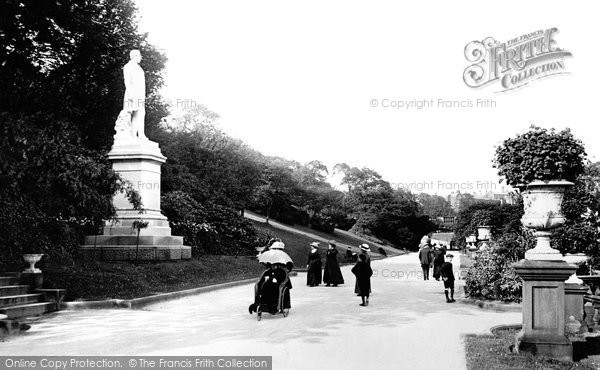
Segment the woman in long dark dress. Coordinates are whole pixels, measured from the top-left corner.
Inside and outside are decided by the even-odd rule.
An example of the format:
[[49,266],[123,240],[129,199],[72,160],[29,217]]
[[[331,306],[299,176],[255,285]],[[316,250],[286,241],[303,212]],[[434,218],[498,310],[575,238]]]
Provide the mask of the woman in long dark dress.
[[433,255],[433,267],[434,265],[433,272],[433,276],[435,280],[439,281],[441,274],[441,267],[444,262],[446,251],[444,246],[443,245],[437,246],[438,245],[434,246]]
[[339,265],[337,258],[338,252],[335,244],[333,241],[329,243],[329,248],[327,252],[326,258],[326,262],[324,271],[323,282],[328,286],[333,285],[334,287],[340,284],[344,284],[344,281]]
[[[365,256],[364,260],[366,264],[370,266],[370,257],[369,255],[370,247],[368,244],[364,243],[359,246],[360,251],[361,249],[361,254],[359,255],[359,260],[363,260],[360,256]],[[358,279],[355,284],[355,294],[360,295],[360,290],[358,284]],[[369,294],[370,292],[370,286],[369,288]]]
[[373,274],[373,272],[370,266],[366,261],[366,254],[360,254],[358,263],[352,268],[352,272],[356,277],[356,287],[358,290],[358,295],[361,296],[362,302],[359,306],[368,306],[369,301],[369,297],[371,289],[370,278]]
[[311,287],[317,286],[321,284],[322,276],[322,270],[321,257],[317,249],[318,243],[314,241],[311,245],[311,250],[309,253],[307,265],[308,269],[307,274],[307,285]]
[[249,313],[257,312],[258,305],[262,305],[264,311],[274,314],[278,312],[291,308],[291,301],[289,291],[292,287],[288,273],[285,269],[284,265],[280,264],[272,264],[264,271],[259,280],[255,285],[255,302],[249,306]]

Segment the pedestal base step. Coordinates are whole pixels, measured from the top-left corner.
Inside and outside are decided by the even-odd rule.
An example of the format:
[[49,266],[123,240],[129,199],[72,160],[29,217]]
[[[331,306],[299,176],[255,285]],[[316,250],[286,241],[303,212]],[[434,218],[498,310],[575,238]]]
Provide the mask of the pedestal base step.
[[81,253],[85,259],[96,260],[124,261],[143,260],[178,260],[191,258],[191,247],[180,245],[141,245],[137,248],[136,245],[103,245],[99,246],[85,245],[80,248]]
[[565,336],[539,335],[531,334],[525,334],[522,332],[518,334],[517,333],[515,347],[518,352],[527,352],[537,356],[543,356],[565,361],[573,361],[573,347],[571,341]]
[[95,236],[85,236],[85,245],[87,246],[91,245],[102,246],[118,245],[129,246],[143,245],[148,246],[162,245],[183,246],[183,236],[173,236],[169,235],[165,236],[161,235],[140,235],[138,239],[137,235],[99,235]]

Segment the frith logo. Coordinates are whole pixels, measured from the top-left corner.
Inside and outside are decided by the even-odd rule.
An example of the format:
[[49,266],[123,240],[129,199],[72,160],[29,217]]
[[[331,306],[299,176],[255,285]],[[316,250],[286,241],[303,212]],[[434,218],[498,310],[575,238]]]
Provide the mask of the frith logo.
[[473,41],[466,45],[464,52],[467,61],[471,63],[465,70],[463,76],[464,81],[470,88],[478,88],[497,82],[501,83],[498,91],[506,91],[524,86],[535,80],[554,75],[566,73],[565,68],[564,58],[573,55],[568,51],[558,48],[554,39],[558,29],[553,27],[545,30],[540,30],[500,43],[490,36],[481,41]]

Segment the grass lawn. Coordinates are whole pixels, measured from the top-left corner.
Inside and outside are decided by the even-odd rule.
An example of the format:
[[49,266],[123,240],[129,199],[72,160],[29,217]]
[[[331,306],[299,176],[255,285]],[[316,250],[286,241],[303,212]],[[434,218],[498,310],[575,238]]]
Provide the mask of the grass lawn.
[[[266,233],[275,237],[281,238],[285,245],[284,251],[293,259],[295,268],[305,268],[308,260],[308,255],[310,251],[310,243],[316,240],[307,236],[279,229],[270,225],[252,220],[249,220],[259,232]],[[327,244],[321,242],[320,246],[318,249],[322,257],[323,265],[325,261],[325,254],[328,248]],[[345,249],[338,247],[338,263],[345,263]],[[372,257],[376,257],[380,256],[378,253],[371,252]],[[336,238],[336,240],[342,242],[342,240]],[[354,252],[358,251],[355,247]],[[330,235],[329,239],[333,239]]]
[[195,288],[214,284],[250,278],[257,278],[264,269],[254,259],[243,257],[206,255],[186,261],[152,262],[121,262],[79,261],[73,266],[52,265],[48,264],[44,267],[44,283],[45,287],[63,288],[67,289],[66,301],[79,300],[127,299],[142,297],[159,293],[163,293]]
[[[370,244],[371,248],[374,252],[377,252],[377,247],[371,242],[366,241],[358,237],[355,237],[341,233],[336,231],[332,234],[328,234],[324,232],[318,231],[306,226],[294,225],[293,227],[298,230],[317,235],[330,240],[333,239],[340,243],[349,245],[358,248],[361,244],[365,243]],[[402,254],[405,252],[398,249],[396,254]],[[386,245],[395,249],[395,248],[391,246],[386,244]]]
[[[377,252],[377,247],[371,242],[366,241],[359,237],[345,234],[335,231],[331,234],[313,229],[307,226],[295,225],[288,225],[276,220],[272,220],[288,227],[291,227],[300,231],[316,235],[327,240],[335,240],[340,243],[348,245],[353,247],[353,251],[357,253],[359,245],[366,243],[370,245],[373,252]],[[250,220],[255,227],[261,231],[264,229],[260,226],[267,226],[269,231],[272,233],[280,233],[282,230],[275,228],[262,222],[258,222],[254,220]],[[393,253],[388,250],[387,252],[389,256],[407,253],[388,244],[383,244],[397,253]],[[265,216],[249,211],[245,211],[248,213],[259,217],[263,217]],[[341,248],[337,248],[341,251]]]
[[[257,277],[262,273],[263,269],[254,257],[245,257],[205,255],[186,261],[155,262],[151,261],[130,262],[106,261],[78,261],[73,265],[61,265],[57,263],[42,263],[41,267],[44,272],[44,286],[48,288],[67,288],[66,301],[83,300],[128,299],[143,297],[155,294],[195,288],[220,283]],[[289,231],[285,231],[260,222],[250,221],[261,232],[267,232],[272,236],[281,238],[286,245],[285,251],[294,261],[295,269],[302,269],[306,267],[310,243],[315,241],[307,236]],[[328,235],[308,228],[309,232],[355,246],[359,245],[363,241],[343,235]],[[345,264],[345,249],[339,247],[338,261]],[[327,246],[323,242],[320,250],[324,263]],[[373,258],[382,257],[376,253],[372,253]],[[20,270],[3,268],[7,270]]]
[[464,343],[466,351],[467,369],[486,369],[527,369],[600,369],[600,340],[596,338],[590,338],[586,341],[583,337],[571,337],[574,345],[574,362],[563,362],[547,358],[541,358],[525,353],[512,353],[511,349],[515,342],[515,335],[520,329],[508,328],[496,330],[494,335],[464,335]]

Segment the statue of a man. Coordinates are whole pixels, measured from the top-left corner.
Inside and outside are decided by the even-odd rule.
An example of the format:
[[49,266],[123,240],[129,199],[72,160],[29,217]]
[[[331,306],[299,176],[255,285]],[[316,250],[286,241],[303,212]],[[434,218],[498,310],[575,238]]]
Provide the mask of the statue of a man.
[[144,132],[145,102],[145,78],[144,73],[139,64],[141,60],[141,55],[139,50],[131,50],[130,55],[130,60],[123,68],[125,87],[124,105],[123,110],[131,114],[131,125],[133,138],[146,139]]

